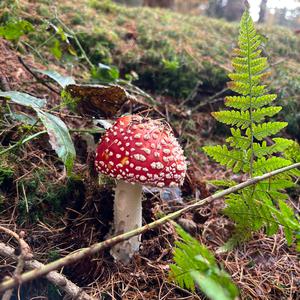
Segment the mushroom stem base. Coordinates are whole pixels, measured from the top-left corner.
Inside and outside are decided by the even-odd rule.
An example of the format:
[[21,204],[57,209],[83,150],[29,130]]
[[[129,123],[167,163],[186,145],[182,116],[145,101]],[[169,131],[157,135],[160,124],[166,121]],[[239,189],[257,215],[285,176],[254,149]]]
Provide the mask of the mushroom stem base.
[[[142,195],[142,185],[138,184],[133,184],[129,183],[119,180],[117,184],[115,193],[114,210],[114,234],[118,235],[119,234],[135,229],[142,226],[142,205],[141,201]],[[135,236],[130,239],[126,241],[119,243],[112,247],[110,252],[116,261],[120,261],[125,264],[129,263],[130,259],[132,258],[133,254],[139,250],[140,242],[140,236]]]

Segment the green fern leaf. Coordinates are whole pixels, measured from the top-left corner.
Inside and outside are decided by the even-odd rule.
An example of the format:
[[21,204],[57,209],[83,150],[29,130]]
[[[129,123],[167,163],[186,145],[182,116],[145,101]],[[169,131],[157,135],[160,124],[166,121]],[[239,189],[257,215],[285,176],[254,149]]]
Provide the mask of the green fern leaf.
[[283,108],[280,106],[274,106],[272,107],[268,107],[255,110],[253,110],[252,115],[252,122],[256,122],[257,123],[262,121],[266,117],[271,117],[278,113]]
[[170,278],[176,282],[180,287],[189,289],[194,292],[195,290],[195,285],[198,285],[203,292],[212,300],[221,300],[219,299],[234,300],[238,293],[237,289],[226,272],[219,268],[217,263],[214,257],[206,247],[193,238],[180,227],[181,226],[176,225],[176,231],[183,241],[175,241],[176,246],[174,249],[174,260],[175,264],[170,264]]
[[246,136],[243,136],[240,129],[238,129],[230,128],[232,136],[226,139],[226,140],[230,145],[231,147],[243,150],[245,150],[249,149],[251,142],[250,138]]
[[[253,125],[253,135],[257,140],[261,140],[272,135],[276,134],[281,130],[287,126],[289,124],[286,122],[266,122],[268,123],[256,124]],[[248,129],[246,133],[249,137],[250,136],[250,132]]]
[[299,238],[300,226],[299,220],[296,218],[293,209],[287,205],[284,201],[280,200],[279,200],[278,204],[279,206],[279,210],[275,208],[273,207],[275,206],[270,206],[269,209],[274,216],[278,221],[279,223],[283,225],[283,228],[287,242],[288,245],[291,245],[293,241],[294,240]]
[[229,125],[240,127],[243,129],[248,128],[251,123],[251,121],[250,116],[248,111],[241,111],[243,112],[236,111],[232,110],[234,111],[225,111],[213,112],[212,114],[214,118],[223,123]]
[[276,99],[277,95],[273,94],[268,94],[270,95],[265,95],[257,97],[252,98],[248,96],[243,97],[241,96],[227,96],[225,99],[225,104],[226,106],[242,110],[242,111],[247,110],[252,106],[253,109],[259,108],[272,102]]
[[291,163],[291,161],[283,158],[274,156],[274,157],[269,158],[267,159],[264,157],[259,159],[253,163],[253,167],[255,171],[255,175],[253,176],[258,176],[286,166],[290,165]]
[[212,180],[208,181],[208,183],[216,186],[226,187],[228,187],[226,188],[231,187],[236,185],[236,182],[232,180],[225,179],[223,180]]
[[260,158],[264,156],[270,155],[274,153],[286,151],[285,150],[288,148],[293,144],[293,141],[291,140],[286,139],[282,138],[273,138],[274,144],[268,147],[266,141],[263,141],[262,144],[257,143],[253,143],[253,150],[256,157]]
[[[230,150],[227,145],[208,147],[203,148],[207,154],[220,164],[229,168],[233,168],[233,172],[245,172],[250,177],[257,176],[291,164],[300,160],[300,147],[295,151],[293,141],[281,138],[269,138],[287,126],[287,122],[273,122],[264,120],[275,115],[281,110],[281,106],[269,106],[276,98],[276,94],[267,94],[266,86],[261,82],[269,73],[265,71],[268,67],[267,58],[261,56],[262,52],[260,48],[262,37],[257,34],[248,10],[242,16],[240,27],[240,33],[238,41],[239,49],[234,49],[232,63],[234,71],[228,75],[231,80],[228,85],[231,90],[239,94],[234,96],[226,96],[225,105],[233,109],[211,113],[218,121],[231,126],[231,136],[225,140],[230,146]],[[293,177],[300,176],[300,170],[291,170],[280,176],[258,183],[255,187],[247,188],[235,194],[231,194],[226,197],[226,206],[224,213],[236,223],[236,232],[233,238],[225,246],[232,245],[239,239],[249,238],[252,232],[265,227],[267,234],[274,234],[281,224],[284,228],[286,238],[289,244],[293,238],[300,247],[300,235],[295,232],[295,217],[293,213],[284,201],[288,199],[284,189],[294,186]],[[282,154],[285,158],[278,156]]]
[[222,145],[217,145],[215,146],[207,146],[203,147],[203,150],[216,161],[222,165],[227,167],[228,168],[232,168],[233,172],[236,173],[240,171],[241,169],[246,170],[249,168],[249,159],[248,155],[243,152],[236,150],[229,150],[226,145],[220,146]]

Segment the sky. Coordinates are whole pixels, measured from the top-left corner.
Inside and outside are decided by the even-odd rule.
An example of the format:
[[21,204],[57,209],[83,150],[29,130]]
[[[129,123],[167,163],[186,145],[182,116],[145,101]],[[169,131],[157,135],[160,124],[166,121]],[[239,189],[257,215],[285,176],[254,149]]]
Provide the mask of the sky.
[[[300,1],[294,0],[268,0],[267,5],[270,8],[282,8],[286,7],[288,9],[293,9],[297,7],[300,7]],[[248,1],[250,5],[250,9],[252,17],[255,21],[258,19],[259,13],[259,7],[261,0],[248,0]]]

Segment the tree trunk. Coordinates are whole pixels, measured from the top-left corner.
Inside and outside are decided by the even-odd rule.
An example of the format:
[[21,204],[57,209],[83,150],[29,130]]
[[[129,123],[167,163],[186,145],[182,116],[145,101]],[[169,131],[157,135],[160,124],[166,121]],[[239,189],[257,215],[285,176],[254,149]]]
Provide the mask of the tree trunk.
[[242,0],[228,0],[226,5],[224,8],[224,17],[229,21],[236,21],[240,20],[245,8]]
[[260,4],[260,9],[258,23],[265,23],[266,19],[267,9],[267,0],[262,0]]

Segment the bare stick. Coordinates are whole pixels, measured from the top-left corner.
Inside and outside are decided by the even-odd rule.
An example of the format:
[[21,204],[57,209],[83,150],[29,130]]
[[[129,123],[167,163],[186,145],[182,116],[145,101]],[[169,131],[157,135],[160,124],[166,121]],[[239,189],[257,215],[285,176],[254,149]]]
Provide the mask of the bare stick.
[[[46,275],[47,280],[48,280],[71,297],[72,299],[83,300],[94,300],[94,298],[90,296],[79,287],[75,284],[69,280],[63,275],[55,271],[52,271]],[[0,255],[4,257],[9,258],[16,260],[18,259],[15,254],[15,249],[5,244],[0,242]],[[35,269],[44,267],[45,265],[36,260],[31,260],[29,261],[25,261],[25,269]]]
[[22,58],[23,57],[18,56],[18,59],[19,61],[23,66],[37,81],[45,86],[50,90],[55,93],[55,94],[60,95],[60,94],[57,90],[53,88],[42,79],[37,76],[29,67],[24,61]]
[[180,216],[182,214],[193,209],[198,208],[203,205],[247,187],[278,174],[300,167],[300,163],[296,163],[289,166],[272,171],[261,176],[254,177],[242,183],[219,192],[195,203],[187,206],[175,212],[169,214],[153,222],[136,229],[114,237],[110,239],[93,245],[87,248],[83,248],[62,258],[45,265],[41,268],[32,270],[19,276],[19,280],[17,282],[14,278],[3,281],[0,285],[0,292],[2,292],[17,285],[21,282],[22,283],[27,282],[40,277],[52,271],[73,263],[84,258],[92,255],[104,249],[126,240],[136,235],[138,235],[150,229],[154,228]]
[[[0,230],[4,232],[17,240],[19,244],[20,255],[17,258],[18,263],[14,272],[13,277],[17,279],[19,275],[23,272],[25,261],[30,259],[34,256],[33,255],[29,246],[25,241],[24,238],[25,234],[22,230],[19,235],[13,231],[9,229],[2,226],[0,226]],[[13,289],[7,289],[3,295],[2,300],[10,300],[11,297],[13,293]]]

